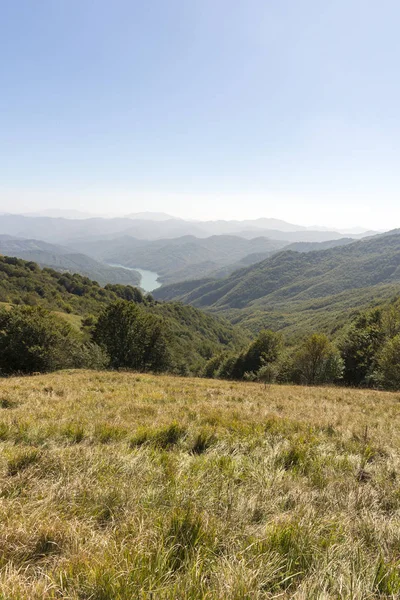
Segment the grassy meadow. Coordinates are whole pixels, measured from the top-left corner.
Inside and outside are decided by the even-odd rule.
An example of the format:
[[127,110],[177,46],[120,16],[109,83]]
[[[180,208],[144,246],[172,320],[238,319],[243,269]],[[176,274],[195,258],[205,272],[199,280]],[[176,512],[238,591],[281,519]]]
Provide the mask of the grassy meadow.
[[335,388],[311,388],[120,373],[65,371],[49,375],[4,379],[0,383],[0,599],[37,600],[45,598],[83,600],[229,600],[270,598],[323,599],[400,598],[400,394]]

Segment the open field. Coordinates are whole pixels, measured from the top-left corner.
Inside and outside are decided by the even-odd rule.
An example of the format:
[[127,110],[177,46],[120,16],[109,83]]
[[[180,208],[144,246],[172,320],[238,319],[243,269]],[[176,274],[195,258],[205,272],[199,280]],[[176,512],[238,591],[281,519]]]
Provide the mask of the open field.
[[332,599],[400,598],[400,394],[330,388],[268,387],[258,384],[118,373],[70,371],[43,376],[3,379],[0,384],[0,599],[35,600],[50,598],[93,600],[258,599],[263,598]]

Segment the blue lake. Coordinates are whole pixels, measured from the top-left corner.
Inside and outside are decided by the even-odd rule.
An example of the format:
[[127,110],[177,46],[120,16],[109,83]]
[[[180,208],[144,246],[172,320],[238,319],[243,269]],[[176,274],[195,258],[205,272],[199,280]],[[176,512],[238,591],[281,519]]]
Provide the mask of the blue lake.
[[141,275],[140,286],[143,290],[147,292],[151,292],[158,288],[162,285],[158,280],[159,275],[155,272],[135,267],[129,267],[119,264],[110,264],[110,266],[118,267],[137,272]]
[[141,275],[140,287],[147,292],[151,292],[158,288],[162,285],[158,280],[159,275],[155,272],[138,268],[132,269],[136,271]]

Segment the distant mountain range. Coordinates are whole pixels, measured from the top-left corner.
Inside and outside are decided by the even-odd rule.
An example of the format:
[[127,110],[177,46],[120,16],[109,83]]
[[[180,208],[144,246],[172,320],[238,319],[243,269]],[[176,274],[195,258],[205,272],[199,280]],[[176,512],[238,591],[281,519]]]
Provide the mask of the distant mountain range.
[[91,213],[70,209],[46,209],[40,211],[24,213],[20,216],[33,217],[35,218],[40,217],[61,218],[70,219],[86,219],[94,217]]
[[294,225],[281,220],[264,218],[252,220],[236,221],[189,221],[182,219],[172,218],[162,213],[151,214],[145,213],[137,213],[127,217],[115,218],[100,218],[65,218],[50,216],[31,216],[4,214],[0,216],[0,233],[42,240],[53,243],[64,244],[83,239],[110,239],[116,237],[129,236],[145,240],[169,239],[189,235],[202,238],[218,235],[234,235],[249,239],[262,236],[275,240],[291,242],[321,242],[350,237],[358,239],[378,232],[369,232],[346,234],[331,230],[310,228]]
[[[0,234],[6,234],[19,240],[12,246],[3,239],[3,253],[11,254],[14,247],[14,255],[35,261],[42,265],[84,274],[100,282],[139,283],[139,274],[106,264],[155,271],[163,284],[206,277],[223,278],[236,270],[258,262],[287,247],[306,251],[350,243],[366,234],[354,234],[350,237],[334,231],[319,231],[298,226],[275,219],[261,219],[242,221],[217,221],[195,222],[172,218],[165,213],[136,213],[123,218],[67,218],[43,216],[0,215]],[[21,238],[29,241],[30,245],[22,243]],[[51,248],[42,244],[51,244]]]
[[[70,209],[45,209],[32,212],[27,212],[21,213],[22,216],[35,217],[49,217],[54,218],[77,219],[102,218],[119,218],[121,215],[113,213],[103,214],[96,214]],[[139,219],[157,221],[163,221],[177,218],[164,212],[159,212],[142,211],[144,212],[140,212],[123,215],[122,218]]]

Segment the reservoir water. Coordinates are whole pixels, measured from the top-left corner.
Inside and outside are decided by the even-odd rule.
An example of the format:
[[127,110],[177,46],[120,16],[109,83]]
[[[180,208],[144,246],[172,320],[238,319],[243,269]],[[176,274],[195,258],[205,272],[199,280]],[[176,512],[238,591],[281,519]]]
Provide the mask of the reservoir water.
[[147,292],[151,292],[158,288],[162,285],[158,280],[159,275],[155,272],[139,268],[133,267],[129,267],[119,264],[109,264],[112,266],[123,268],[128,270],[135,271],[139,273],[141,277],[140,286],[143,290]]
[[138,268],[135,268],[131,270],[137,271],[141,276],[140,287],[147,292],[153,291],[161,286],[161,284],[158,280],[158,273]]

